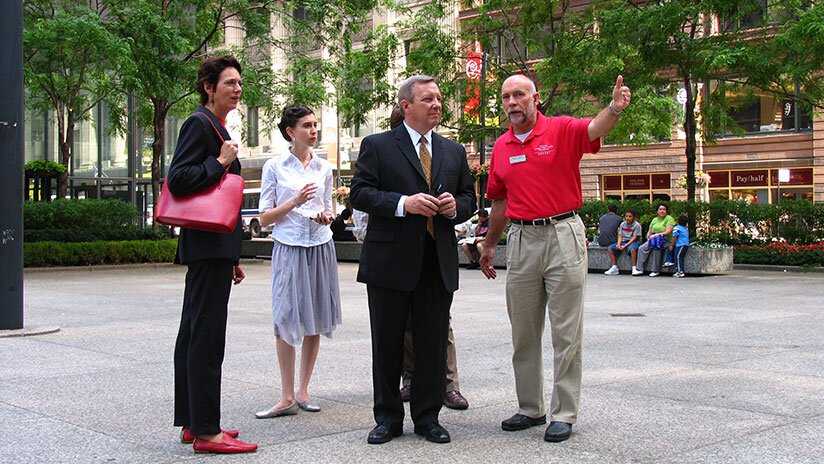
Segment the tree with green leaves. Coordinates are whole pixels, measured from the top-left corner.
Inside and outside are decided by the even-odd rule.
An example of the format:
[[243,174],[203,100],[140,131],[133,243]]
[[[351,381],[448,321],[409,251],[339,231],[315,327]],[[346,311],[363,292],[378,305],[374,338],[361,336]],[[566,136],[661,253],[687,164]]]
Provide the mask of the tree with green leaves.
[[[272,100],[266,97],[266,89],[256,88],[257,79],[266,83],[271,66],[265,54],[254,56],[247,52],[260,50],[259,45],[269,36],[270,18],[275,1],[224,0],[102,0],[106,4],[107,22],[110,28],[129,44],[128,55],[132,66],[123,73],[122,97],[129,93],[137,98],[140,126],[150,128],[153,136],[151,170],[153,200],[156,204],[160,193],[161,159],[165,151],[167,117],[172,113],[187,114],[196,104],[195,79],[200,62],[209,54],[222,53],[234,53],[245,67],[244,84],[249,90],[246,100],[252,106],[262,105]],[[224,45],[225,31],[238,29],[244,37],[243,47],[233,49]],[[120,118],[124,117],[124,105],[120,105]]]
[[66,197],[68,184],[67,177],[74,150],[74,131],[78,122],[88,119],[94,107],[102,101],[116,98],[120,84],[120,73],[129,69],[127,57],[128,49],[127,42],[109,29],[105,21],[106,9],[103,1],[78,2],[74,0],[25,0],[24,5],[24,68],[26,84],[29,94],[27,105],[32,109],[40,111],[53,110],[57,121],[59,156],[60,163],[64,166],[58,181],[58,197]]
[[[731,129],[730,108],[720,104],[712,93],[705,93],[703,105],[699,105],[702,84],[712,80],[743,86],[750,86],[775,95],[795,99],[810,107],[823,102],[821,71],[824,67],[822,45],[824,25],[821,2],[805,0],[768,3],[768,17],[762,14],[763,2],[751,0],[664,0],[639,3],[622,0],[598,0],[586,5],[574,5],[567,0],[486,0],[477,7],[477,15],[467,23],[463,36],[464,42],[479,41],[493,58],[487,62],[497,92],[500,79],[516,71],[534,77],[541,87],[543,111],[548,114],[590,115],[608,101],[615,74],[623,74],[633,90],[633,102],[608,138],[608,142],[639,145],[669,139],[676,125],[682,125],[686,136],[687,195],[690,202],[695,200],[695,161],[699,137],[709,144],[724,128]],[[686,92],[686,101],[682,108],[674,99],[680,88]],[[694,231],[694,219],[691,215],[691,227]]]
[[[797,34],[820,45],[822,38],[809,35],[821,30],[821,11],[821,3],[798,0],[765,3],[749,0],[657,1],[628,6],[625,1],[605,0],[595,4],[594,20],[600,27],[597,35],[592,38],[595,50],[602,56],[620,63],[627,69],[627,74],[655,86],[677,83],[685,92],[683,127],[686,137],[687,196],[689,204],[695,201],[695,172],[696,152],[699,136],[706,143],[712,143],[719,134],[738,131],[730,118],[731,109],[724,101],[724,85],[700,90],[704,84],[713,81],[741,87],[757,88],[771,94],[811,104],[821,101],[820,73],[824,66],[821,51],[797,53],[797,47],[787,47],[789,37]],[[690,214],[690,230],[695,231],[695,216]],[[705,101],[699,106],[698,101],[703,96]]]

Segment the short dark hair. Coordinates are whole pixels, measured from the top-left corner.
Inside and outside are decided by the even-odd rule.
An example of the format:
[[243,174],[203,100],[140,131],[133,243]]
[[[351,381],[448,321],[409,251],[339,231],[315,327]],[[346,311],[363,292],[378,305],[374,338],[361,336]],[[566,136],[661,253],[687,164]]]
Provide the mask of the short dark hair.
[[665,203],[661,203],[657,205],[655,209],[656,209],[656,212],[660,207],[664,207],[669,213],[669,208],[667,204]]
[[637,217],[637,214],[635,210],[633,209],[628,209],[624,214],[628,213],[632,214],[634,218]]
[[485,209],[487,208],[482,208],[478,210],[476,214],[479,216],[489,217],[489,212]]
[[608,211],[614,213],[616,213],[618,208],[616,204],[613,203],[608,205]]
[[285,107],[280,121],[277,126],[286,141],[292,142],[292,138],[287,134],[286,129],[295,127],[300,119],[315,112],[304,106],[296,105]]
[[682,213],[678,218],[678,224],[682,226],[686,226],[689,220],[689,218],[688,214],[684,213]]
[[200,65],[197,76],[196,90],[200,95],[200,105],[208,104],[209,98],[205,88],[207,84],[216,86],[219,80],[220,75],[226,68],[235,68],[239,74],[242,74],[241,66],[235,57],[228,55],[224,56],[208,58]]

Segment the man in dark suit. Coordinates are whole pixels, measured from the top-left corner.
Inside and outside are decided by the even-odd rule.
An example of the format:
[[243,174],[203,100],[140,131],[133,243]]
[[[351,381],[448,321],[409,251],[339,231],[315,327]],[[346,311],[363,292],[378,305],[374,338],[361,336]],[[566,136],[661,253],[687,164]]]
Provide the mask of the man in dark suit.
[[384,443],[401,434],[404,412],[398,387],[402,368],[402,346],[407,317],[411,313],[416,368],[411,397],[411,413],[416,433],[433,442],[446,443],[450,441],[449,433],[437,422],[445,387],[446,349],[449,314],[453,293],[458,287],[458,259],[454,225],[466,221],[476,208],[474,186],[463,146],[440,136],[433,131],[441,120],[442,98],[434,78],[419,75],[408,78],[399,88],[398,101],[404,112],[404,123],[390,131],[366,137],[362,142],[350,193],[353,208],[367,212],[370,218],[361,254],[358,281],[367,284],[372,340],[375,427],[369,434],[367,442],[371,444]]

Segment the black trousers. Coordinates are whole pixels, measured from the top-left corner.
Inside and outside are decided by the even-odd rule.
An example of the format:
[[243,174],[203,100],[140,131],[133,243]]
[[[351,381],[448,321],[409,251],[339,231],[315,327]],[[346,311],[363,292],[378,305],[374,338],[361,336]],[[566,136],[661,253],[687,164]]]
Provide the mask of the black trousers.
[[229,260],[204,260],[190,263],[187,272],[181,321],[174,354],[175,380],[175,410],[174,425],[189,427],[194,435],[212,435],[220,432],[220,405],[221,375],[225,344],[228,300],[230,295],[233,273],[233,262]]
[[390,426],[403,424],[404,410],[398,387],[402,370],[404,333],[408,319],[411,320],[415,363],[415,375],[412,380],[411,403],[411,415],[416,426],[424,426],[437,422],[445,391],[446,350],[450,308],[453,294],[445,289],[439,269],[434,241],[427,236],[423,259],[424,263],[416,288],[411,293],[367,285],[372,339],[374,405],[374,415],[376,423]]

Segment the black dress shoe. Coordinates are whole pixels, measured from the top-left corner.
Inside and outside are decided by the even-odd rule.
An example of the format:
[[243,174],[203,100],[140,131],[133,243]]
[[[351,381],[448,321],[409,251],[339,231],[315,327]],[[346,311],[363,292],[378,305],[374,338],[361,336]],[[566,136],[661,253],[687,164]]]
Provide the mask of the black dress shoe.
[[390,427],[383,424],[379,424],[373,428],[368,435],[367,440],[367,444],[382,444],[390,441],[395,437],[401,436],[403,433],[402,426],[394,426]]
[[424,437],[428,441],[435,443],[449,443],[451,440],[450,436],[447,430],[438,423],[426,426],[415,426],[415,433]]
[[505,431],[517,431],[526,429],[534,426],[546,424],[546,415],[537,418],[533,418],[520,414],[516,414],[501,422],[501,428]]
[[572,424],[556,421],[551,421],[545,432],[544,440],[548,442],[561,442],[566,440],[570,437],[572,426]]

